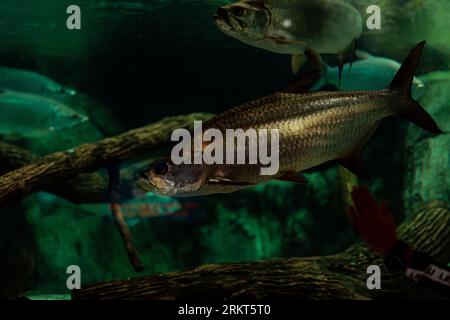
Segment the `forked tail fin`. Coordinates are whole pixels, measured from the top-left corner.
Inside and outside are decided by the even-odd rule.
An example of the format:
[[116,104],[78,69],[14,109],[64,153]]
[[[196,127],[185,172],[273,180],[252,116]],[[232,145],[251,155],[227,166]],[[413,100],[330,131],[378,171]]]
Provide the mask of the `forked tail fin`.
[[397,107],[395,111],[397,114],[402,116],[423,129],[432,133],[438,134],[442,132],[428,112],[425,111],[422,106],[411,97],[411,90],[415,73],[421,58],[424,47],[426,43],[425,41],[421,42],[411,51],[392,81],[388,88],[388,90],[394,91],[399,93],[403,96],[404,100],[399,107]]

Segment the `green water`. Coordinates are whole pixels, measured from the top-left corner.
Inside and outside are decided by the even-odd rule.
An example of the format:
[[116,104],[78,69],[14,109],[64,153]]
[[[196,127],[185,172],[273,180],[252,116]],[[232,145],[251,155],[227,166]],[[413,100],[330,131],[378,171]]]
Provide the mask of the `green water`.
[[[101,124],[101,128],[89,123],[83,130],[73,129],[57,137],[22,140],[16,143],[38,155],[69,149],[85,142],[97,141],[106,135],[141,126],[171,115],[205,112],[218,113],[238,104],[274,92],[291,78],[290,57],[271,53],[248,46],[226,36],[215,27],[211,17],[219,6],[232,1],[198,0],[131,0],[127,1],[85,0],[1,0],[0,5],[0,65],[30,70],[43,74],[86,95],[73,102]],[[274,182],[234,194],[209,196],[191,200],[198,206],[187,217],[139,219],[130,224],[134,240],[145,267],[144,274],[184,270],[204,264],[257,260],[281,257],[323,255],[341,252],[357,239],[345,213],[341,187],[336,168],[330,167],[307,174],[310,183],[306,186]],[[432,137],[400,119],[389,119],[383,123],[367,150],[365,160],[373,178],[367,183],[377,199],[388,199],[398,222],[424,201],[439,200],[450,203],[450,169],[448,124],[450,108],[450,2],[446,0],[418,1],[384,1],[378,1],[386,17],[380,31],[364,31],[359,48],[373,54],[401,61],[412,47],[421,40],[429,41],[417,74],[425,78],[429,87],[420,102],[445,127],[443,136]],[[13,254],[16,244],[31,249],[39,275],[31,286],[30,298],[43,298],[50,294],[68,295],[66,267],[79,264],[82,271],[82,284],[136,276],[128,260],[120,238],[108,213],[85,210],[64,200],[50,197],[44,202],[41,195],[34,195],[0,209],[0,263]],[[66,8],[71,4],[78,4],[82,11],[82,30],[70,31],[66,29]],[[359,9],[365,8],[371,0],[352,0]]]

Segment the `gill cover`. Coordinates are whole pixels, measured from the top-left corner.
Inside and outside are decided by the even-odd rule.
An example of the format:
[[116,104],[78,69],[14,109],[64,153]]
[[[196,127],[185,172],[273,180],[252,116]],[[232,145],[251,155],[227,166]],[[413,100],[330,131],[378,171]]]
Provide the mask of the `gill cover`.
[[249,0],[247,1],[243,1],[228,5],[223,6],[218,9],[215,18],[216,22],[219,19],[229,27],[231,33],[240,33],[242,36],[245,35],[249,38],[262,38],[265,32],[272,23],[272,15],[269,9],[265,6],[263,1]]

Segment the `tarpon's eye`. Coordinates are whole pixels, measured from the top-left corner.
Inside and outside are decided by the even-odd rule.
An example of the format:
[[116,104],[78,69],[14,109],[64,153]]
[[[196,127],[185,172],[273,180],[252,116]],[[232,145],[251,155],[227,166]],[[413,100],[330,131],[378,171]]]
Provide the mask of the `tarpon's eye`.
[[242,7],[236,6],[237,7],[232,7],[231,9],[231,13],[235,16],[240,17],[244,15],[244,9]]
[[169,168],[166,162],[162,161],[155,164],[153,170],[154,168],[154,173],[158,175],[163,175],[167,173],[169,169]]

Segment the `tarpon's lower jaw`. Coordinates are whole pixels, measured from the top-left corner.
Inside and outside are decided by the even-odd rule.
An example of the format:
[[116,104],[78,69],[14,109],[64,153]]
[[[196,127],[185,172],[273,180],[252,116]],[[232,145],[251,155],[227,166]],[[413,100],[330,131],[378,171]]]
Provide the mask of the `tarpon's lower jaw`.
[[164,196],[171,196],[173,192],[170,192],[164,189],[158,188],[151,183],[151,181],[146,178],[142,177],[139,177],[136,182],[137,187],[145,192],[149,192]]
[[155,189],[149,182],[147,179],[141,177],[137,179],[136,184],[138,187],[146,192],[153,192]]

